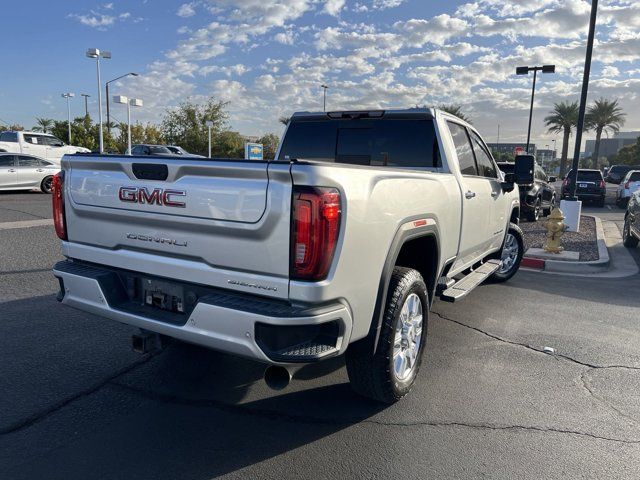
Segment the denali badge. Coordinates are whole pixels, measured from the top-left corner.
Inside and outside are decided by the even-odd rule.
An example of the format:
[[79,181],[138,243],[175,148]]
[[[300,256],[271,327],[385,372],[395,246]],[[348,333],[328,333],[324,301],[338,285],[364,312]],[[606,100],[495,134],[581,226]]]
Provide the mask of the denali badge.
[[180,246],[187,247],[187,241],[180,241],[173,239],[140,234],[128,233],[125,235],[129,239],[138,240],[146,242],[150,242]]
[[157,205],[163,206],[184,208],[186,206],[185,202],[182,202],[174,200],[170,197],[186,197],[186,192],[182,190],[166,190],[159,188],[154,188],[150,193],[146,187],[136,187],[128,186],[126,187],[120,187],[118,196],[120,201],[124,202]]
[[242,281],[234,280],[227,280],[228,284],[240,286],[253,288],[261,290],[265,290],[270,291],[277,292],[277,287],[265,285],[262,285],[254,283],[250,283]]

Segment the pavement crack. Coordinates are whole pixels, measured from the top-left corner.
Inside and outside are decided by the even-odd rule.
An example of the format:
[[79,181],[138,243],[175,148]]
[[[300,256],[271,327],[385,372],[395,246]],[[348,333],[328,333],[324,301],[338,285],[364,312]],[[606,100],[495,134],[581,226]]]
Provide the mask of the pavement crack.
[[542,348],[536,347],[526,343],[514,341],[486,331],[451,318],[434,311],[430,312],[442,319],[459,325],[466,328],[477,332],[490,338],[513,345],[522,347],[532,351],[556,358],[560,358],[575,364],[593,369],[605,369],[614,368],[634,370],[640,370],[640,367],[612,364],[614,365],[602,365],[594,364],[582,361],[561,353],[547,354]]
[[157,402],[195,407],[215,408],[224,412],[241,415],[250,415],[274,421],[285,421],[293,423],[334,426],[349,426],[359,424],[365,424],[389,427],[457,427],[475,429],[499,431],[517,430],[557,434],[575,435],[599,440],[629,444],[640,444],[640,440],[608,437],[566,428],[532,426],[528,425],[497,425],[485,423],[423,421],[398,422],[390,422],[360,417],[356,417],[352,419],[326,418],[310,415],[299,415],[262,408],[257,408],[247,404],[230,404],[214,399],[188,399],[176,395],[159,393],[141,389],[117,382],[113,382],[109,385]]
[[5,206],[1,207],[0,208],[0,209],[4,210],[11,211],[18,213],[20,213],[34,217],[41,219],[48,219],[48,217],[44,217],[39,215],[28,212],[22,210],[9,208]]
[[[586,370],[580,375],[580,379],[583,387],[593,399],[614,411],[621,416],[629,420],[635,424],[640,426],[640,422],[634,417],[624,412],[618,408],[612,403],[608,401],[604,398],[595,393],[591,387],[587,378],[588,374],[594,369],[591,368]],[[616,368],[614,367],[607,367],[610,368]]]
[[160,353],[146,355],[86,388],[57,402],[46,408],[14,423],[0,429],[0,435],[11,434],[29,427],[41,421],[77,400],[90,395],[98,391],[106,385],[112,382],[123,375],[132,371],[138,367],[146,363]]

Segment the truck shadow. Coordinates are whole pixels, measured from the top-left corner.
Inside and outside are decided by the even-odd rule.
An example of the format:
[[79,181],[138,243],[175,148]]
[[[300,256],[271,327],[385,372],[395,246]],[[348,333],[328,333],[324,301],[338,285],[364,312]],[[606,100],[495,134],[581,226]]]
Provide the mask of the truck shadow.
[[[349,388],[341,357],[302,368],[290,386],[281,392],[273,392],[261,381],[265,365],[179,342],[171,343],[165,350],[144,362],[134,358],[122,342],[134,330],[111,322],[68,309],[48,296],[3,303],[1,329],[11,328],[16,336],[29,328],[16,322],[28,315],[40,318],[38,339],[23,342],[21,348],[14,342],[7,342],[13,355],[22,357],[1,367],[29,370],[28,365],[41,355],[49,356],[46,372],[19,380],[14,371],[15,386],[5,385],[7,389],[20,389],[23,395],[38,397],[50,396],[52,388],[49,378],[58,374],[58,382],[68,382],[66,376],[77,375],[70,360],[89,369],[97,368],[91,363],[136,364],[121,374],[107,373],[108,380],[89,393],[76,395],[72,400],[16,430],[0,435],[0,473],[3,478],[155,478],[207,479],[227,474],[242,477],[239,470],[309,446],[382,411],[385,406],[359,397]],[[51,341],[64,344],[64,355],[51,356]],[[18,410],[18,396],[13,396],[7,411]],[[73,384],[74,394],[87,386]],[[68,342],[64,337],[72,331],[76,338]],[[69,395],[70,388],[56,395]]]

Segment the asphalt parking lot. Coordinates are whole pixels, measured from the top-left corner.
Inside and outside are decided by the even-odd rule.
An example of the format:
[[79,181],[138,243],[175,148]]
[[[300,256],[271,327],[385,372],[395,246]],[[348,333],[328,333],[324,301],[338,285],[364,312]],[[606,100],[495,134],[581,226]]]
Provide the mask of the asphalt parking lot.
[[[61,254],[50,219],[49,197],[36,193],[0,193],[0,479],[103,479],[314,478],[639,478],[640,466],[640,275],[623,278],[577,277],[522,271],[507,284],[481,286],[460,304],[436,302],[429,319],[427,349],[418,384],[406,399],[388,408],[352,394],[341,359],[303,368],[286,391],[273,392],[262,383],[262,365],[176,342],[155,356],[140,356],[130,351],[129,338],[135,329],[64,307],[56,302],[57,283],[49,271]],[[621,225],[622,211],[613,206],[603,209],[587,209]],[[556,349],[556,355],[541,353],[546,346]]]

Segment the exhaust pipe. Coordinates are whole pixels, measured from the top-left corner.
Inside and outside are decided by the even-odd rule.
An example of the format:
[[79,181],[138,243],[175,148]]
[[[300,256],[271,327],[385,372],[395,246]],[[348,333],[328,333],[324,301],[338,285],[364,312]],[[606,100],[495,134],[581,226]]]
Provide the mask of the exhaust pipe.
[[264,380],[268,387],[274,390],[282,390],[287,387],[290,382],[292,378],[292,374],[290,370],[285,367],[276,365],[272,365],[267,367],[264,373]]

